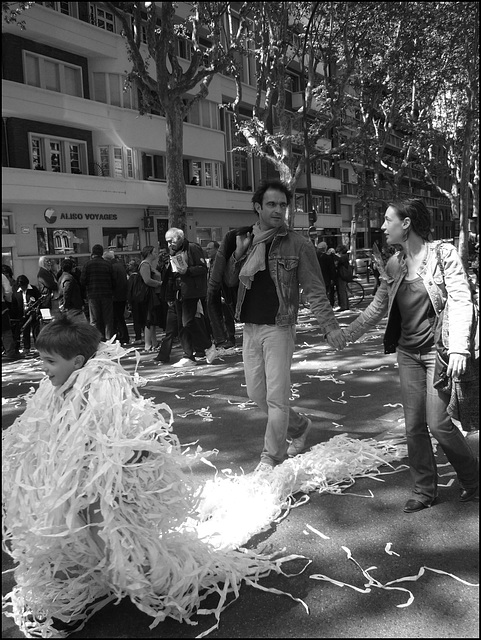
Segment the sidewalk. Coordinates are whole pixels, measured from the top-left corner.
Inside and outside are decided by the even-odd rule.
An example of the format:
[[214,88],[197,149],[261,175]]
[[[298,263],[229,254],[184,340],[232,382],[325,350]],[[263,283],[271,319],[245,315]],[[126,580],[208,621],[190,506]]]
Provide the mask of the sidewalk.
[[[304,573],[294,577],[269,576],[261,584],[288,592],[304,601],[309,609],[286,597],[242,586],[240,598],[222,614],[219,629],[208,636],[212,638],[479,638],[479,590],[465,583],[477,584],[479,575],[479,502],[459,503],[459,485],[439,448],[436,454],[440,477],[440,502],[434,507],[411,515],[401,510],[410,490],[409,472],[403,468],[398,473],[359,479],[343,495],[311,494],[307,503],[291,511],[285,519],[251,541],[254,548],[302,555],[312,561]],[[307,309],[300,314],[292,377],[292,404],[314,420],[307,446],[323,442],[342,432],[354,437],[384,439],[404,433],[395,355],[385,356],[381,347],[384,323],[338,355],[324,343]],[[154,364],[155,354],[141,356],[138,368],[144,395],[169,404],[175,416],[174,429],[183,444],[196,442],[206,451],[218,448],[219,454],[211,459],[218,469],[230,468],[237,473],[252,471],[259,460],[266,419],[246,398],[240,347],[212,364],[184,370]],[[213,617],[198,617],[198,627],[167,620],[149,631],[150,619],[125,600],[100,611],[75,638],[194,638],[214,624]],[[33,361],[4,366],[4,429],[22,409],[18,397],[42,377]],[[3,617],[3,638],[22,637],[10,618]],[[214,477],[214,469],[200,463],[193,471],[202,481]],[[9,573],[3,575],[3,594],[11,588],[13,576]],[[354,319],[356,312],[336,314],[341,324]],[[417,576],[424,566],[429,568],[416,580],[387,584],[398,579]],[[131,373],[136,368],[133,354],[124,364]],[[288,567],[292,573],[301,568],[298,560]],[[336,582],[319,580],[320,574]],[[180,354],[179,350],[173,352],[173,363]],[[11,566],[8,557],[4,568]]]

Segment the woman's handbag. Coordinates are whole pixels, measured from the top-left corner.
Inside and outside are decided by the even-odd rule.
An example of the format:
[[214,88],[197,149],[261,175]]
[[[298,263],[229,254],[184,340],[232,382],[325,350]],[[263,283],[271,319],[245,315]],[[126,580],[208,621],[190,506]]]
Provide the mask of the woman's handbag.
[[[442,337],[448,335],[448,306],[436,317],[433,326],[434,337],[436,349],[436,360],[434,374],[433,386],[440,391],[451,396],[448,407],[448,411],[452,417],[460,421],[464,430],[471,431],[479,429],[479,338],[478,334],[479,326],[479,310],[475,292],[471,286],[471,293],[473,314],[470,338],[470,356],[467,361],[466,370],[459,378],[453,379],[447,375],[447,370],[449,358],[448,351],[445,345],[447,340]],[[437,259],[440,270],[444,279],[444,266],[439,243],[436,248]]]

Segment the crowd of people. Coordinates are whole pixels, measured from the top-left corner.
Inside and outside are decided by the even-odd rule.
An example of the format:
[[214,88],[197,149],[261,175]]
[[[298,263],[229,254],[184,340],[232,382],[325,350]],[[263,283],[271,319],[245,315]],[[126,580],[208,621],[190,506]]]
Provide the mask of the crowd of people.
[[[187,241],[181,229],[171,228],[166,233],[167,249],[149,245],[142,248],[139,259],[132,259],[126,263],[112,251],[97,244],[92,247],[90,259],[81,268],[68,256],[58,265],[56,257],[40,256],[36,284],[31,284],[25,274],[15,278],[10,265],[2,264],[2,330],[3,356],[6,361],[12,361],[36,354],[35,341],[43,323],[64,314],[79,320],[86,320],[96,327],[104,341],[115,337],[123,347],[137,346],[142,353],[156,353],[155,362],[160,365],[169,363],[173,343],[180,342],[184,354],[174,366],[181,367],[195,365],[199,358],[207,357],[211,363],[216,355],[215,346],[235,347],[235,326],[232,296],[226,300],[219,291],[219,299],[224,311],[223,321],[227,330],[227,339],[214,338],[206,301],[208,279],[219,243],[211,241],[204,251],[198,244]],[[131,317],[134,336],[130,335],[126,320]],[[158,336],[159,331],[164,333],[161,341]]]
[[[121,572],[137,572],[149,589],[158,589],[146,558],[136,565],[129,551],[148,543],[150,559],[160,550],[162,536],[151,538],[152,527],[141,526],[161,511],[162,499],[153,506],[149,496],[166,491],[176,483],[169,478],[164,488],[163,466],[178,446],[163,421],[161,425],[149,402],[144,402],[118,363],[112,364],[116,344],[104,344],[115,335],[122,344],[130,344],[125,322],[125,305],[130,304],[136,341],[144,340],[144,352],[158,351],[155,360],[161,366],[169,363],[174,339],[178,339],[184,356],[172,366],[194,366],[200,354],[212,363],[220,347],[235,344],[235,321],[243,323],[242,351],[247,393],[266,417],[264,444],[254,473],[267,480],[275,467],[304,451],[312,420],[290,407],[291,373],[301,289],[329,346],[340,352],[386,316],[385,353],[397,352],[412,490],[403,510],[411,514],[434,505],[437,498],[437,470],[430,435],[438,441],[459,478],[461,502],[472,501],[479,492],[478,460],[448,412],[449,396],[434,384],[436,353],[434,320],[449,303],[448,376],[461,377],[471,356],[469,341],[473,305],[468,278],[454,245],[429,241],[430,215],[422,201],[415,198],[388,206],[382,226],[388,245],[401,247],[385,264],[377,263],[379,277],[373,302],[342,330],[333,310],[333,288],[348,250],[338,246],[336,265],[323,244],[317,250],[308,239],[285,226],[285,214],[293,196],[283,182],[274,179],[260,186],[251,199],[257,220],[253,225],[228,232],[220,244],[209,243],[207,260],[201,246],[186,239],[181,229],[171,228],[166,232],[167,251],[148,245],[141,250],[142,262],[130,264],[128,271],[113,253],[96,244],[80,274],[70,260],[64,261],[59,279],[53,274],[51,258],[41,258],[37,288],[24,276],[10,282],[10,305],[26,305],[39,300],[52,311],[55,319],[39,332],[36,344],[46,377],[28,403],[24,421],[20,416],[9,430],[4,442],[5,476],[11,496],[17,491],[19,446],[23,449],[22,486],[31,486],[39,465],[46,488],[56,485],[45,478],[54,473],[35,442],[24,436],[31,420],[38,420],[39,443],[63,441],[63,455],[54,456],[57,472],[65,473],[63,456],[75,454],[76,464],[68,470],[89,470],[72,476],[73,487],[61,487],[68,499],[55,498],[57,507],[48,513],[48,499],[10,500],[6,510],[6,536],[13,548],[21,549],[24,531],[37,535],[32,523],[42,516],[42,522],[66,531],[59,549],[55,535],[39,551],[47,560],[34,578],[28,565],[17,567],[30,576],[28,591],[19,583],[13,596],[16,621],[24,629],[51,627],[69,632],[71,624],[83,623],[87,614],[72,607],[66,590],[84,589],[74,596],[92,606],[91,600],[130,589]],[[122,556],[118,574],[93,571],[125,546],[129,557]],[[51,604],[39,611],[31,589],[43,589],[53,589]],[[80,581],[76,553],[89,563],[89,583]],[[127,536],[128,531],[139,543],[111,545],[110,536]],[[131,534],[132,504],[139,526]],[[161,342],[157,341],[157,326],[166,331]],[[109,498],[104,487],[120,486]],[[336,282],[341,302],[344,294]],[[126,483],[136,490],[129,495]],[[106,438],[115,439],[106,448]]]

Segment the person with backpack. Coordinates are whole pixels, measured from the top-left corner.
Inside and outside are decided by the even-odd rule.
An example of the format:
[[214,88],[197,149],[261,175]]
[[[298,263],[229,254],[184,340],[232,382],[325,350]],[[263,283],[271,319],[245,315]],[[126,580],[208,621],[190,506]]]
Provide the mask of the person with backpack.
[[[436,347],[436,322],[443,313],[443,331],[450,340],[447,346],[448,360],[446,375],[454,381],[465,373],[474,354],[471,342],[476,314],[468,278],[457,250],[451,243],[430,242],[431,217],[422,199],[415,198],[389,204],[382,225],[388,245],[399,245],[403,248],[390,258],[384,269],[380,263],[378,267],[381,273],[381,284],[371,304],[343,331],[346,341],[354,342],[375,325],[387,314],[388,318],[384,341],[385,353],[397,352],[397,358],[405,423],[409,464],[413,483],[412,493],[404,506],[404,512],[413,513],[435,505],[438,495],[438,478],[436,462],[430,436],[436,439],[456,473],[461,486],[460,502],[468,502],[475,498],[479,489],[478,461],[461,431],[452,421],[450,411],[451,395],[437,385],[438,351]],[[449,314],[444,313],[449,307]]]
[[337,245],[336,252],[337,260],[335,261],[337,274],[336,283],[339,307],[338,311],[342,311],[349,310],[348,285],[353,279],[353,271],[349,260],[348,249],[343,245]]
[[62,273],[58,281],[59,291],[61,297],[60,310],[66,312],[69,317],[75,317],[79,320],[87,320],[83,311],[84,301],[79,280],[75,277],[74,272],[76,265],[72,260],[66,259],[62,265]]

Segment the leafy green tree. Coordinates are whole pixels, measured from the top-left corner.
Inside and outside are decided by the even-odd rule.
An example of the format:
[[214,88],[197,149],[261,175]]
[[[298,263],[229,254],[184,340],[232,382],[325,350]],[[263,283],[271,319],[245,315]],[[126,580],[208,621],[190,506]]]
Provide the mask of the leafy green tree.
[[[245,142],[236,149],[258,158],[275,169],[283,181],[294,191],[303,172],[310,176],[309,164],[320,158],[332,159],[336,157],[336,125],[351,100],[348,91],[349,80],[354,68],[357,49],[370,32],[369,19],[356,2],[300,2],[296,3],[276,2],[260,2],[253,5],[250,16],[256,32],[252,34],[257,65],[257,79],[256,96],[251,119],[236,115],[236,125]],[[296,71],[299,79],[302,103],[290,108],[287,92],[293,92],[291,70]],[[294,224],[295,202],[288,212],[288,225]],[[311,193],[308,186],[308,209],[311,209]]]
[[470,2],[433,3],[438,12],[442,12],[442,19],[438,20],[433,36],[438,48],[446,50],[449,62],[440,81],[439,90],[431,109],[428,125],[418,136],[416,151],[424,170],[427,182],[450,201],[453,219],[459,219],[459,241],[458,248],[466,267],[468,262],[469,214],[473,207],[475,216],[479,210],[479,4]]
[[29,9],[35,2],[2,2],[2,21],[8,24],[16,23],[23,31],[26,28],[24,20],[18,20],[25,10]]
[[[215,74],[231,72],[236,63],[236,55],[242,48],[243,35],[245,28],[245,16],[249,9],[249,3],[213,2],[178,3],[174,2],[105,2],[106,6],[121,22],[132,67],[127,74],[128,80],[139,88],[142,96],[141,113],[145,113],[152,108],[164,115],[166,123],[166,177],[170,225],[185,229],[186,223],[186,189],[183,170],[183,122],[190,108],[197,102],[207,96],[210,84]],[[190,60],[181,59],[179,44],[190,49]],[[181,19],[178,7],[181,3],[188,13]],[[236,21],[233,15],[233,4],[237,6]],[[142,38],[145,33],[145,46]]]

